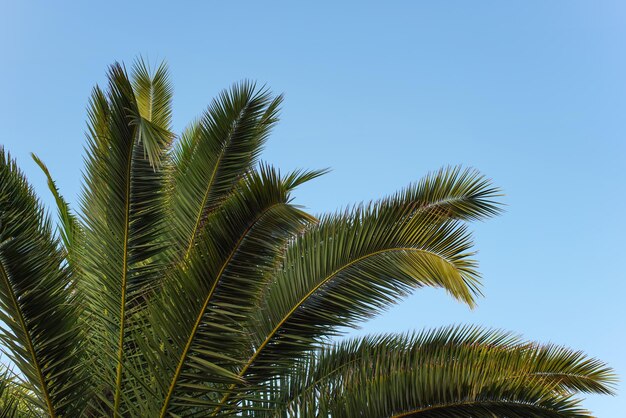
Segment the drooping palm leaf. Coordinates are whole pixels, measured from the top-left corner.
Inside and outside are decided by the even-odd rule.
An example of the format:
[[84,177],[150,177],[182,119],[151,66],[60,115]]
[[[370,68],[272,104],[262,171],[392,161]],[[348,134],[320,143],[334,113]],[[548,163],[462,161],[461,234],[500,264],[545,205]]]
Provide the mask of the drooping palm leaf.
[[[460,219],[475,219],[497,213],[498,209],[491,199],[499,192],[483,177],[474,171],[451,168],[426,177],[422,182],[380,202],[325,218],[294,241],[288,250],[284,264],[265,291],[257,321],[249,331],[253,336],[252,351],[240,371],[239,375],[249,381],[262,381],[281,373],[281,365],[288,367],[320,337],[332,335],[339,326],[350,326],[370,317],[415,289],[425,286],[442,287],[457,299],[472,305],[478,289],[478,274],[471,256],[471,239]],[[222,401],[226,403],[231,395],[226,393]]]
[[273,390],[265,395],[266,402],[256,406],[255,416],[268,417],[305,416],[361,417],[464,417],[487,416],[526,417],[590,417],[589,413],[581,409],[579,400],[571,397],[577,393],[612,393],[616,377],[604,363],[563,347],[526,342],[509,333],[468,327],[447,327],[410,335],[389,335],[351,339],[313,352],[277,381]]

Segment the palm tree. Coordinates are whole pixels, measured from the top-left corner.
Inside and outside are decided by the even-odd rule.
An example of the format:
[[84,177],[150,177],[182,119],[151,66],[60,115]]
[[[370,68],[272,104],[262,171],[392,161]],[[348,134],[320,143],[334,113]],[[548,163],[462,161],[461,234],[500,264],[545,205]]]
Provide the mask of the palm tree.
[[0,151],[0,312],[2,348],[16,368],[7,368],[0,381],[1,416],[100,417],[175,417],[236,415],[266,417],[588,417],[576,393],[612,393],[615,375],[604,363],[563,347],[527,342],[512,334],[473,327],[451,327],[411,334],[383,335],[337,341],[336,336],[374,316],[414,290],[426,286],[445,289],[452,297],[472,307],[481,289],[467,223],[499,213],[498,190],[480,172],[458,168],[445,168],[385,199],[315,218],[291,201],[296,187],[323,174],[325,170],[284,172],[257,161],[264,144],[277,120],[282,98],[245,81],[224,92],[177,138],[170,127],[172,90],[164,64],[152,72],[144,62],[138,60],[130,74],[118,63],[109,68],[107,89],[94,88],[88,109],[87,152],[79,212],[72,211],[57,189],[44,163],[35,158],[47,177],[58,208],[57,230],[11,156]]

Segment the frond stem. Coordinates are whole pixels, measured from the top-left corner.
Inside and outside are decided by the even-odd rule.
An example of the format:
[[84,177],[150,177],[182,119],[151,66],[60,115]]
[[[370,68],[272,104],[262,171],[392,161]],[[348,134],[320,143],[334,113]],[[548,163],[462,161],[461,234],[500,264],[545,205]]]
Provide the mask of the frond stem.
[[118,342],[118,347],[115,390],[114,405],[114,417],[118,417],[121,397],[122,373],[122,365],[124,350],[124,342],[126,303],[127,272],[128,252],[128,247],[130,212],[131,175],[132,162],[132,146],[129,153],[127,166],[126,185],[125,220],[124,225],[123,259],[122,270],[122,282],[120,314],[120,326]]

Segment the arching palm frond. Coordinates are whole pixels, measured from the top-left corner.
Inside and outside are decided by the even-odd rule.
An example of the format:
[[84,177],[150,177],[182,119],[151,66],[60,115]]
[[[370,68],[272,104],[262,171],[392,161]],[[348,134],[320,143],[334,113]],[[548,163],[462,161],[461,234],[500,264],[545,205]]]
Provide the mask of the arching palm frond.
[[[250,316],[261,286],[267,281],[266,277],[277,265],[289,239],[315,219],[290,203],[292,190],[295,186],[320,174],[316,172],[297,173],[284,176],[270,166],[261,166],[259,170],[248,173],[232,195],[227,198],[220,209],[210,215],[197,246],[192,252],[185,267],[174,277],[173,285],[165,288],[162,301],[154,315],[153,329],[163,329],[160,340],[168,342],[164,350],[171,354],[160,359],[172,361],[169,365],[164,364],[162,373],[165,398],[161,412],[163,417],[168,410],[186,409],[218,402],[207,395],[219,391],[219,384],[239,381],[236,370],[240,363],[239,359],[246,350],[245,318]],[[183,407],[177,398],[187,396]],[[181,339],[170,339],[175,334]]]
[[591,417],[589,413],[580,408],[580,401],[572,397],[577,393],[612,393],[615,381],[613,373],[604,363],[563,347],[526,342],[508,333],[471,327],[447,327],[411,335],[387,335],[352,339],[313,352],[303,361],[295,365],[288,376],[277,379],[273,388],[265,394],[256,393],[257,400],[255,416],[272,417],[302,416],[363,417],[465,417],[488,416],[525,417]]
[[[418,287],[429,286],[443,288],[456,298],[472,306],[479,284],[475,263],[471,258],[471,240],[466,228],[459,219],[485,217],[499,211],[491,199],[498,191],[483,177],[474,171],[454,168],[440,171],[390,198],[337,215],[328,216],[294,240],[287,252],[284,263],[265,290],[257,320],[249,331],[252,335],[252,351],[238,374],[250,382],[259,382],[276,376],[295,361],[321,337],[332,335],[339,326],[351,326],[372,316]],[[222,400],[225,404],[231,396],[227,393]]]

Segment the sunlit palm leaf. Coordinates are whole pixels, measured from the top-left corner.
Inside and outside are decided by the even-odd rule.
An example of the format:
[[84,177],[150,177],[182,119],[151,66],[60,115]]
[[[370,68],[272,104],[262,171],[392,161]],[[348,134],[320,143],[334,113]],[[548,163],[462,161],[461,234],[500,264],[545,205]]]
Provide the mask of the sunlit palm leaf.
[[[253,352],[240,370],[240,376],[254,382],[270,378],[281,373],[281,366],[288,367],[320,337],[332,335],[339,326],[351,326],[376,314],[415,289],[426,286],[443,288],[456,298],[472,306],[479,283],[475,263],[471,258],[471,241],[465,227],[458,219],[474,219],[498,213],[497,205],[491,200],[498,191],[484,178],[474,171],[454,168],[440,171],[390,198],[334,216],[328,216],[293,242],[288,250],[284,264],[265,291],[257,321],[249,331],[253,336]],[[231,394],[226,394],[223,401],[227,401]]]
[[[616,380],[612,372],[604,363],[563,347],[525,342],[511,334],[468,327],[448,327],[425,332],[415,335],[392,335],[352,339],[312,353],[306,360],[296,365],[287,376],[280,376],[273,391],[264,396],[272,401],[259,404],[255,416],[274,417],[298,416],[369,417],[471,417],[482,416],[505,417],[591,417],[579,407],[579,401],[571,396],[578,392],[595,393],[611,393]],[[259,412],[263,406],[269,410],[264,413]]]
[[263,145],[277,119],[277,115],[282,97],[273,98],[266,89],[259,89],[252,83],[245,82],[235,85],[228,91],[224,91],[209,107],[200,120],[190,127],[173,157],[175,163],[173,171],[171,204],[172,208],[173,244],[179,251],[183,259],[188,257],[208,215],[219,206],[245,174],[251,169],[259,155]]

